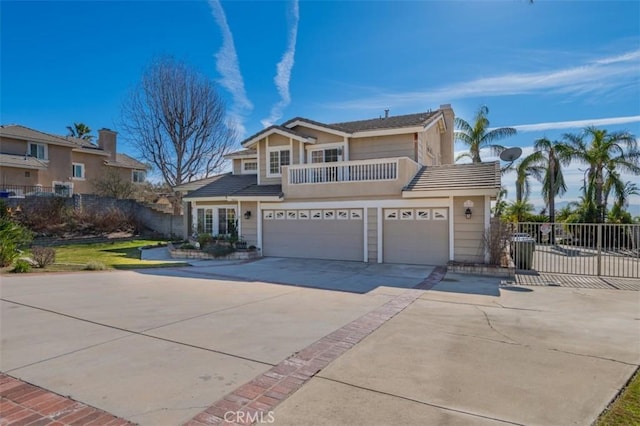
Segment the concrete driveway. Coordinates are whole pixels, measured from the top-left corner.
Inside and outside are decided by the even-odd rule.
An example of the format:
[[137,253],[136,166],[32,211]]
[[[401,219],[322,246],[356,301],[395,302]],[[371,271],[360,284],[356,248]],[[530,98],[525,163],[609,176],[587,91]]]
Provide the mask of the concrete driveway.
[[[350,322],[374,310],[379,311],[410,292],[417,299],[388,317],[373,314],[382,325],[364,333],[364,339],[337,358],[277,406],[273,414],[277,424],[291,425],[482,424],[590,424],[640,364],[640,292],[499,285],[501,280],[450,274],[428,291],[405,290],[422,282],[431,269],[408,266],[363,265],[350,262],[289,261],[266,259],[252,263],[202,263],[196,267],[141,271],[2,276],[0,371],[141,424],[174,425],[183,423],[233,391],[324,336],[353,328]],[[333,288],[339,291],[310,288],[299,285]],[[258,280],[256,274],[263,274],[266,283]]]
[[448,425],[495,424],[542,425],[591,424],[640,365],[640,293],[632,291],[501,286],[499,279],[447,274],[444,280],[425,293],[411,305],[311,379],[304,387],[277,407],[274,413],[278,425],[314,424],[319,425],[352,424],[356,425],[421,424]]
[[[251,264],[228,264],[223,268],[205,264],[200,267],[138,271],[1,276],[0,331],[1,338],[0,371],[138,423],[156,425],[174,425],[183,423],[229,392],[296,352],[391,299],[400,289],[382,287],[362,295],[350,292],[364,289],[362,283],[368,280],[405,286],[418,285],[429,273],[431,268],[405,268],[412,272],[405,275],[389,272],[404,269],[398,266],[374,268],[381,275],[374,277],[354,262],[314,263],[292,261],[286,266],[280,260],[267,259]],[[291,285],[267,284],[255,280],[258,273],[293,284],[333,287],[346,291],[327,291]],[[212,272],[232,277],[213,279]]]

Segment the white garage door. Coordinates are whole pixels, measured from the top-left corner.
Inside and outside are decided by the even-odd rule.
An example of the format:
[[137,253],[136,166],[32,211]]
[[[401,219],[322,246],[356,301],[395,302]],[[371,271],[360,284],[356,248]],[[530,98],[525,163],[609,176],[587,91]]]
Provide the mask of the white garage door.
[[449,242],[448,208],[397,208],[397,209],[383,209],[383,262],[388,263],[399,263],[433,265],[445,265],[449,258]]
[[268,256],[344,260],[362,261],[364,253],[363,209],[332,209],[328,210],[263,210],[263,255]]

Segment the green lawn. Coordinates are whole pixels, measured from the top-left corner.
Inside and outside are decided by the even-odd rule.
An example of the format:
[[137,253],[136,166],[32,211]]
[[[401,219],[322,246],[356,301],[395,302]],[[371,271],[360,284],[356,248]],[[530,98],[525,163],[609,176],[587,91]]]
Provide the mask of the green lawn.
[[162,261],[140,260],[140,254],[139,247],[157,245],[159,241],[149,240],[133,240],[131,241],[89,244],[78,244],[61,246],[55,247],[56,253],[56,263],[43,269],[33,268],[32,272],[41,272],[72,271],[84,269],[85,265],[90,262],[99,262],[105,265],[107,269],[127,269],[148,268],[172,266],[184,266],[184,263],[171,263]]
[[601,415],[596,424],[598,426],[619,426],[640,425],[640,370],[637,370],[634,376],[624,391],[616,401]]

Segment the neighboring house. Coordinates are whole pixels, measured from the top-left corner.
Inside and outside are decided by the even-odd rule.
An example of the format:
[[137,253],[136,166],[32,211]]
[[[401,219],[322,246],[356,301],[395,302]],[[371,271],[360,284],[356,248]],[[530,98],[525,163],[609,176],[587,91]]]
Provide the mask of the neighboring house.
[[442,105],[439,110],[399,116],[388,116],[360,121],[326,124],[303,118],[294,118],[282,124],[268,127],[242,142],[243,149],[226,156],[232,161],[232,172],[175,188],[185,194],[185,230],[227,235],[235,224],[239,233],[248,243],[261,249],[264,256],[273,256],[416,264],[444,264],[448,261],[483,262],[486,257],[483,245],[483,234],[490,222],[490,205],[500,189],[500,171],[498,162],[454,165],[453,111],[449,105]]
[[97,144],[77,138],[53,135],[18,125],[0,125],[0,191],[9,191],[21,196],[39,192],[51,192],[61,195],[70,195],[74,193],[94,193],[93,182],[104,177],[108,170],[116,170],[123,180],[139,183],[145,182],[146,165],[124,154],[117,153],[117,143],[116,132],[106,129],[98,130],[99,136]]

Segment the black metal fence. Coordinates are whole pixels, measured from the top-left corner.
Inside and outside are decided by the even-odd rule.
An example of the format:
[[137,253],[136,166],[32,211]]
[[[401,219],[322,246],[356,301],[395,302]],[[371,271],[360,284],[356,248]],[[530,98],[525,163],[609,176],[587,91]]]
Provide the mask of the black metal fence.
[[65,185],[61,185],[53,187],[47,187],[40,185],[24,185],[0,184],[0,198],[14,198],[37,197],[59,196],[70,197],[72,194],[71,188]]

